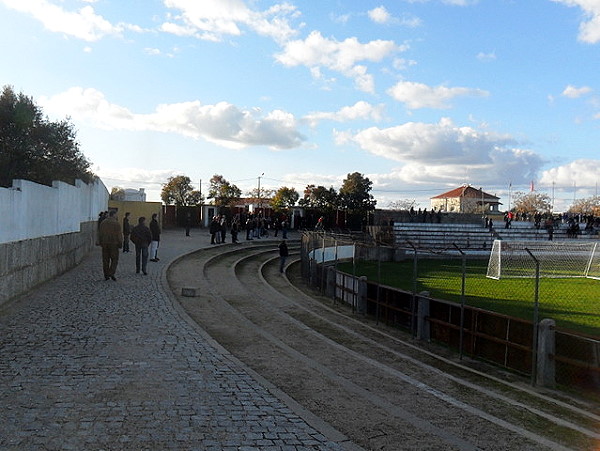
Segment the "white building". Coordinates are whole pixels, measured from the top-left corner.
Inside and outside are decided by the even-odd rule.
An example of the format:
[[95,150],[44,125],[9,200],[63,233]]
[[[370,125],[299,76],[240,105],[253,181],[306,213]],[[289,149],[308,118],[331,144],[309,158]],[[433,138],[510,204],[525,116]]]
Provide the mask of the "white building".
[[123,189],[123,196],[117,196],[120,197],[113,200],[125,201],[146,202],[146,194],[144,188],[140,188],[139,190],[131,189]]

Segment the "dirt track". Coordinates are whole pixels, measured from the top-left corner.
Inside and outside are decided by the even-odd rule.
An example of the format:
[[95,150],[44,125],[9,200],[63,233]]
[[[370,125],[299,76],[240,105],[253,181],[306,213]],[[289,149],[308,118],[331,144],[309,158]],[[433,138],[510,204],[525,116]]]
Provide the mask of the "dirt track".
[[[311,412],[352,439],[354,443],[366,449],[486,449],[490,450],[579,449],[591,450],[600,449],[600,410],[598,406],[569,399],[558,394],[532,391],[526,381],[473,362],[466,366],[444,350],[416,342],[397,330],[375,324],[367,318],[352,313],[347,307],[305,291],[299,278],[298,265],[291,264],[285,276],[279,273],[276,245],[271,242],[259,245],[219,246],[201,250],[177,261],[169,270],[168,279],[173,291],[188,314],[217,341],[231,353]],[[195,287],[199,295],[195,297],[180,297],[182,287]]]

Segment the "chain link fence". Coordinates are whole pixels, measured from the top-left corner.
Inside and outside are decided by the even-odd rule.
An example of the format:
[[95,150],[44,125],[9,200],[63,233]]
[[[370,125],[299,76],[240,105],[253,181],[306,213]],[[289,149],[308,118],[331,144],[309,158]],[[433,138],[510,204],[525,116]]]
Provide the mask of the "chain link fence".
[[462,249],[456,245],[442,249],[421,248],[407,241],[393,245],[382,243],[365,234],[345,235],[305,232],[302,238],[302,275],[311,285],[338,302],[345,302],[356,312],[373,316],[376,321],[403,328],[416,338],[438,341],[456,349],[458,354],[490,361],[531,377],[532,384],[573,386],[600,389],[600,280],[581,278],[540,278],[539,257],[531,250],[530,263],[538,277],[509,278],[497,280],[486,277],[490,250]]

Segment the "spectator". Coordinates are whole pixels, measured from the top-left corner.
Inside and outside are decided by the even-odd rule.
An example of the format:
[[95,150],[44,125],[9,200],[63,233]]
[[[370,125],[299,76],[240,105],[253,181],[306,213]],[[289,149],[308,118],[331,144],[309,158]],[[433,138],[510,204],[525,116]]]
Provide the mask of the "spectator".
[[152,217],[150,224],[150,230],[152,235],[152,239],[150,247],[150,257],[151,257],[149,261],[156,262],[160,260],[157,255],[158,250],[160,241],[160,236],[161,232],[157,217],[158,216],[155,212]]
[[123,252],[125,253],[130,251],[129,246],[129,238],[131,231],[131,229],[129,221],[130,212],[126,212],[124,217],[123,220],[122,230],[123,234]]
[[123,242],[123,236],[120,225],[117,220],[116,210],[112,210],[108,213],[108,217],[101,222],[99,228],[99,236],[98,234],[99,244],[102,249],[102,255],[103,271],[105,280],[111,279],[116,282],[115,275],[119,258],[119,250],[122,246]]
[[140,266],[144,275],[147,275],[147,265],[149,253],[148,248],[152,241],[152,234],[149,228],[145,224],[145,217],[140,217],[138,220],[138,225],[133,228],[131,232],[131,239],[135,246],[136,254],[136,273],[140,273]]

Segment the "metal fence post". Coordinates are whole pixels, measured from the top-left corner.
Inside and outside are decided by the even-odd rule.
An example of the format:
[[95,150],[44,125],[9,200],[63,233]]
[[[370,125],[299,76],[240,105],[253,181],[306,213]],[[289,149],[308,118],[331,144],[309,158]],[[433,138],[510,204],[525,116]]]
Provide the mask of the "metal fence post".
[[356,295],[357,301],[357,313],[365,314],[367,310],[367,276],[361,276],[358,278],[357,297]]
[[555,388],[555,363],[554,359],[555,349],[555,321],[551,319],[544,319],[540,322],[539,331],[539,335],[537,359],[537,384],[544,387],[551,388]]
[[539,320],[539,294],[540,272],[540,264],[536,257],[532,253],[528,248],[524,248],[535,262],[535,277],[534,300],[533,323],[533,332],[532,355],[531,384],[535,387],[537,376],[537,355]]
[[430,339],[430,325],[427,319],[430,313],[429,292],[424,291],[424,292],[419,293],[417,315],[418,315],[417,330],[417,339],[429,341]]
[[412,297],[411,312],[411,332],[413,337],[416,337],[417,331],[417,323],[416,319],[417,311],[417,290],[418,268],[418,254],[417,249],[415,245],[409,241],[406,242],[412,247],[414,252],[413,263]]
[[466,256],[464,252],[453,242],[454,247],[460,252],[462,260],[462,272],[461,295],[460,323],[459,338],[459,359],[462,360],[463,356],[464,327],[464,319],[465,297],[465,290],[466,268]]
[[320,292],[323,293],[325,292],[325,282],[326,275],[325,254],[325,249],[326,251],[325,243],[325,239],[326,235],[324,234],[323,233],[322,242],[322,256],[321,277],[321,281]]
[[356,252],[357,246],[355,242],[354,244],[352,262],[353,287],[354,297],[353,295],[352,309],[352,313],[355,313],[356,309],[356,302],[357,296],[356,294],[358,290],[358,288],[356,284],[357,279],[356,276]]
[[378,264],[378,277],[376,297],[376,324],[379,324],[380,302],[380,297],[381,275],[381,247],[378,242],[377,246],[378,252],[377,250]]

